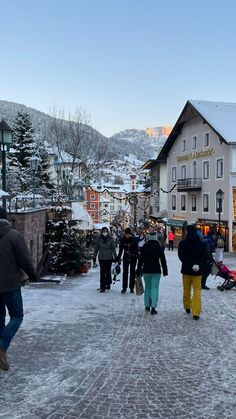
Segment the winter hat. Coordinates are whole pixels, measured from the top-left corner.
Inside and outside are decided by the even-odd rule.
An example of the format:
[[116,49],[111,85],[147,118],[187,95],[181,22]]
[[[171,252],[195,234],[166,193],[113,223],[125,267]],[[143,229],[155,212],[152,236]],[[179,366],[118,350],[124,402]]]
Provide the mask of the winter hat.
[[157,241],[157,235],[155,231],[154,231],[150,233],[149,232],[148,239],[149,240],[153,240]]
[[132,234],[132,232],[130,228],[129,227],[125,229],[125,234]]
[[108,232],[108,228],[107,227],[103,227],[101,230],[102,234],[104,232]]
[[4,207],[0,207],[0,219],[7,219],[7,212],[5,208]]

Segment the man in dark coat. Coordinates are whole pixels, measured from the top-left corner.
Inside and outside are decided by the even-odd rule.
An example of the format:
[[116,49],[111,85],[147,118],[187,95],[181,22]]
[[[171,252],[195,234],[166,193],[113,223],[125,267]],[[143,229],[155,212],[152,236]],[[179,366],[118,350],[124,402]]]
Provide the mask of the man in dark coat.
[[[4,370],[8,370],[9,366],[6,355],[6,353],[14,336],[18,330],[23,320],[23,307],[21,291],[21,284],[22,270],[28,275],[30,280],[34,281],[37,280],[37,275],[33,266],[27,246],[22,236],[15,230],[11,228],[11,224],[7,220],[7,213],[5,209],[0,206],[0,292],[0,368]],[[10,320],[7,325],[5,324],[6,318],[6,308],[9,314]]]
[[118,256],[118,261],[120,260],[123,253],[123,276],[122,289],[121,293],[125,293],[127,289],[128,283],[128,276],[129,278],[129,283],[130,293],[134,293],[135,275],[135,271],[137,262],[138,254],[138,242],[132,234],[131,228],[126,228],[125,231],[124,237],[121,239],[120,244]]
[[[202,272],[203,266],[207,257],[207,247],[205,243],[200,238],[194,225],[187,226],[187,231],[186,238],[179,243],[178,252],[179,259],[182,263],[181,271],[183,279],[183,304],[186,311],[188,313],[192,311],[193,319],[198,320],[200,315],[201,309],[201,284]],[[193,295],[190,294],[193,288]]]

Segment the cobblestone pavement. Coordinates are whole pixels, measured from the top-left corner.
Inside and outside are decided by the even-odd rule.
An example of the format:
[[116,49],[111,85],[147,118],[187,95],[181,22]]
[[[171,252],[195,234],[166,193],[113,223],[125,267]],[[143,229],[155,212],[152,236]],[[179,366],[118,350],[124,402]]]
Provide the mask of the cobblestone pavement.
[[[211,277],[208,281],[211,291],[203,291],[203,313],[198,323],[184,312],[182,306],[182,292],[177,252],[167,252],[169,276],[161,279],[158,315],[154,316],[144,312],[143,298],[130,294],[120,295],[121,281],[115,284],[111,291],[101,294],[96,291],[99,274],[97,270],[58,285],[35,285],[23,289],[25,312],[25,319],[9,351],[10,372],[0,372],[0,417],[12,419],[19,418],[32,419],[36,418],[49,419],[65,418],[98,419],[145,419],[168,418],[174,419],[217,418],[236,419],[235,377],[236,373],[236,289],[222,293],[215,289],[219,282]],[[230,257],[230,265],[235,263]]]

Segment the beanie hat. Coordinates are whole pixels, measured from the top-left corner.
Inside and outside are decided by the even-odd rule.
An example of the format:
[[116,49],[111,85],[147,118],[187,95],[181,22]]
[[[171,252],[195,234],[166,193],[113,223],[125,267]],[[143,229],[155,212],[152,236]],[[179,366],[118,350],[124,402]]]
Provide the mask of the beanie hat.
[[155,231],[150,233],[149,232],[148,239],[149,240],[153,240],[157,241],[157,235]]
[[0,207],[0,219],[7,219],[7,212],[5,208],[4,207]]
[[107,227],[103,227],[101,230],[101,232],[106,232],[104,231],[108,232],[108,228]]
[[132,234],[132,232],[130,228],[126,228],[125,230],[125,234]]

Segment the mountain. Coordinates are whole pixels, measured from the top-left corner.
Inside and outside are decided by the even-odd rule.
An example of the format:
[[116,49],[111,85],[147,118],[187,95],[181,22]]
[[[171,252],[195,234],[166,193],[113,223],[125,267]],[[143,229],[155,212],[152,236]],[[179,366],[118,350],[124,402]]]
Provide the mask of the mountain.
[[[0,101],[0,121],[2,117],[12,127],[18,111],[22,111],[27,112],[31,117],[32,124],[36,132],[36,138],[41,139],[49,139],[50,135],[49,131],[50,121],[54,118],[47,114],[22,104],[1,100]],[[92,141],[96,142],[96,144],[105,144],[111,155],[115,158],[116,157],[122,159],[130,154],[132,154],[139,158],[141,155],[144,162],[148,156],[144,149],[137,144],[133,144],[125,139],[121,138],[118,142],[115,138],[108,138],[104,136],[96,130],[94,128],[90,127]]]
[[162,127],[147,128],[146,130],[136,129],[127,129],[116,134],[111,137],[110,136],[110,140],[118,143],[122,141],[128,142],[136,147],[140,148],[145,152],[143,153],[149,157],[147,158],[152,158],[157,155],[160,149],[165,142],[172,128],[173,127],[167,126],[160,126]]
[[[146,130],[138,129],[129,129],[119,132],[108,138],[103,135],[91,127],[91,133],[95,140],[98,141],[105,142],[108,148],[113,154],[122,159],[130,154],[132,154],[142,161],[144,161],[157,155],[160,149],[163,145],[171,130],[171,127],[167,126],[160,126],[162,127],[147,128]],[[18,111],[26,111],[31,117],[32,123],[36,131],[38,139],[50,137],[48,130],[49,130],[50,120],[52,120],[52,116],[22,104],[1,100],[0,101],[0,118],[5,119],[8,124],[12,126]]]

